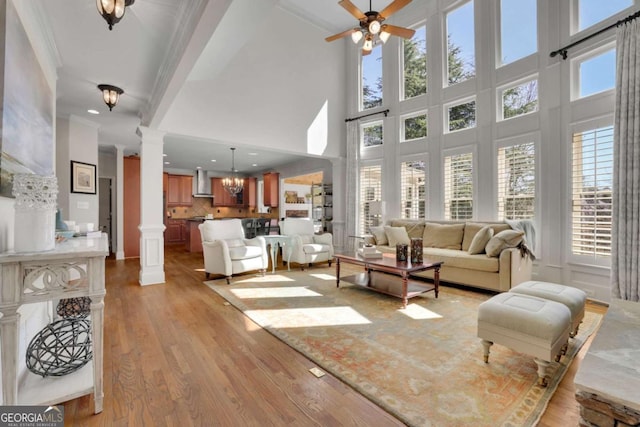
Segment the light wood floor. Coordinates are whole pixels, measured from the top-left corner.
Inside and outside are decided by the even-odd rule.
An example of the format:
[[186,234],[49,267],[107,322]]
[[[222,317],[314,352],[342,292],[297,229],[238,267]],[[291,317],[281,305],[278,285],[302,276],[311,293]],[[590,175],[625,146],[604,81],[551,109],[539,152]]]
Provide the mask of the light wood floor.
[[[282,425],[301,426],[399,426],[403,424],[349,387],[330,375],[317,379],[307,371],[315,364],[251,322],[214,292],[203,292],[202,254],[189,254],[180,246],[167,246],[165,254],[166,284],[140,287],[138,283],[139,259],[106,262],[104,395],[104,412],[93,416],[93,397],[86,396],[65,403],[65,426],[187,426],[191,425],[250,426]],[[540,423],[540,427],[578,425],[579,411],[573,395],[573,377],[585,350],[585,346],[570,368]],[[589,304],[587,310],[604,313],[607,307]]]

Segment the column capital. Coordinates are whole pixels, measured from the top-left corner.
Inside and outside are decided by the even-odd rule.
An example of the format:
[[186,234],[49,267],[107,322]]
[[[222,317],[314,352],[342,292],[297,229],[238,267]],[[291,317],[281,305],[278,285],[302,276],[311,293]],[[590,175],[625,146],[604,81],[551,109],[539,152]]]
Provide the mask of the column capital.
[[136,131],[136,134],[141,137],[141,143],[150,143],[163,144],[163,139],[167,132],[144,126],[139,126]]

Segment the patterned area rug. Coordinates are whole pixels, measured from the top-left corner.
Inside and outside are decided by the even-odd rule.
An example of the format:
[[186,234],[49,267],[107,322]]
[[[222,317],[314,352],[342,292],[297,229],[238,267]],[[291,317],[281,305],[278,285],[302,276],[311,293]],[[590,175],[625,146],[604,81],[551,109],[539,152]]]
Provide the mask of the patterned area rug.
[[[478,305],[492,296],[448,287],[441,287],[438,299],[430,292],[411,299],[406,310],[401,310],[401,299],[373,292],[342,281],[340,289],[336,288],[334,268],[314,268],[304,271],[279,272],[264,276],[240,276],[227,285],[224,279],[204,282],[256,323],[409,425],[416,426],[522,426],[535,425],[575,355],[600,322],[602,315],[587,313],[577,338],[571,340],[568,352],[559,363],[552,362],[550,369],[551,376],[547,389],[536,385],[537,367],[532,358],[498,345],[492,346],[489,364],[484,364],[482,346],[476,335]],[[342,265],[341,277],[350,274],[349,266]]]

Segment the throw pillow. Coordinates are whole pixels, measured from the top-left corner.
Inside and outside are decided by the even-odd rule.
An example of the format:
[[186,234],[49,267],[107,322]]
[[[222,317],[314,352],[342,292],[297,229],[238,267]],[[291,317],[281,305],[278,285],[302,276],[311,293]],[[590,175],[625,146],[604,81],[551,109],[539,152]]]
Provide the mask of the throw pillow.
[[424,220],[410,219],[392,219],[389,223],[390,226],[395,227],[403,227],[406,229],[407,233],[410,238],[423,238],[425,224]]
[[384,226],[373,226],[375,227],[370,227],[370,231],[373,236],[374,236],[376,246],[377,245],[387,245],[388,243],[388,239],[384,229]]
[[410,239],[405,228],[403,227],[398,227],[384,226],[385,233],[388,239],[389,246],[395,247],[399,243],[410,244]]
[[505,230],[498,233],[490,239],[485,248],[487,256],[492,257],[498,257],[504,249],[516,247],[521,243],[524,238],[524,232],[522,231],[509,229],[511,230]]
[[493,236],[494,232],[492,226],[485,226],[477,232],[472,240],[468,250],[468,254],[480,254],[485,252],[485,248],[487,244]]
[[510,230],[512,228],[506,223],[482,223],[466,222],[464,230],[464,235],[462,243],[462,251],[468,251],[472,241],[476,234],[484,227],[488,225],[493,229],[493,235],[495,235],[502,231],[506,230]]
[[430,247],[448,249],[455,249],[460,250],[462,241],[465,223],[455,224],[426,223],[423,238],[423,247]]

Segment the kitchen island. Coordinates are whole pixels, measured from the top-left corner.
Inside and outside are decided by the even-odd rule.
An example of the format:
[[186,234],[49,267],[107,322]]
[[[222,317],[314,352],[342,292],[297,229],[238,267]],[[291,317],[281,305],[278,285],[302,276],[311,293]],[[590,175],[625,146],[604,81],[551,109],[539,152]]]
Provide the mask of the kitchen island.
[[200,232],[198,226],[204,222],[205,218],[203,217],[195,217],[187,219],[186,242],[186,247],[187,251],[192,252],[203,252],[201,237]]

